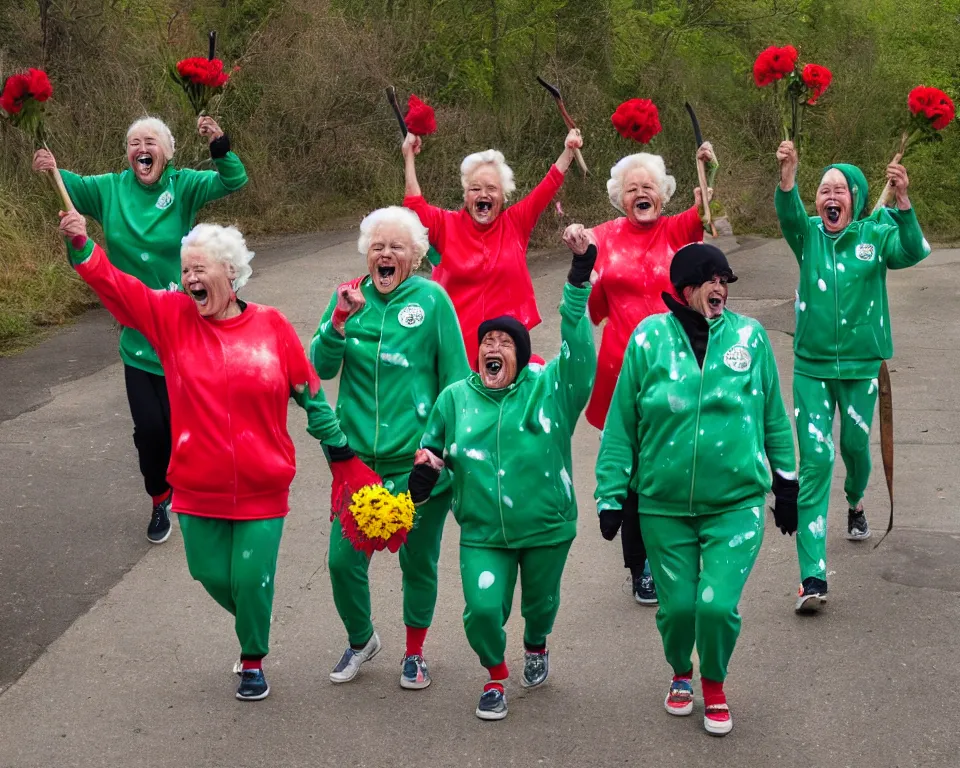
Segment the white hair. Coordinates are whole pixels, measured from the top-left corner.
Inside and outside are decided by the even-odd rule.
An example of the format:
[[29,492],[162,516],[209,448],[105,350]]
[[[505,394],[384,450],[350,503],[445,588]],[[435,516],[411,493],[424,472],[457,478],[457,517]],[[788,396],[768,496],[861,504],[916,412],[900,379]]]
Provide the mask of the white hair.
[[417,214],[409,209],[397,206],[391,206],[373,211],[364,218],[360,225],[360,236],[358,240],[358,251],[365,256],[369,250],[374,234],[379,227],[385,224],[392,224],[404,227],[413,242],[415,257],[413,266],[414,270],[418,268],[422,259],[429,249],[428,229],[422,224]]
[[224,264],[231,279],[233,290],[237,291],[245,285],[252,273],[250,262],[255,254],[248,250],[243,236],[236,227],[203,223],[196,225],[182,240],[181,257],[189,247],[199,249],[206,255]]
[[135,121],[128,129],[126,138],[128,142],[131,135],[136,131],[140,129],[147,129],[156,133],[167,160],[172,159],[175,149],[175,140],[172,133],[167,125],[163,121],[158,118],[149,116]]
[[492,165],[498,173],[501,181],[501,188],[505,202],[515,190],[514,174],[511,168],[506,164],[504,155],[499,151],[491,149],[469,155],[461,162],[461,181],[465,192],[468,187],[468,177],[482,165]]
[[610,178],[607,183],[607,189],[610,202],[620,213],[625,213],[623,206],[624,180],[628,173],[637,168],[645,168],[653,177],[658,187],[663,206],[667,204],[676,190],[676,181],[674,177],[667,174],[664,160],[660,156],[647,153],[639,153],[625,156],[611,169]]

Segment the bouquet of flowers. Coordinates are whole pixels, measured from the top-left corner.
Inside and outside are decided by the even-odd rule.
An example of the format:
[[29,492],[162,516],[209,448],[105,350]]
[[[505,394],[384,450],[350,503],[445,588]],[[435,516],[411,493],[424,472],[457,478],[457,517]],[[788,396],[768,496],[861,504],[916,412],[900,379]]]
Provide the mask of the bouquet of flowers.
[[[13,126],[24,131],[33,137],[36,143],[45,146],[45,135],[43,122],[44,104],[50,99],[53,93],[52,85],[46,73],[42,70],[30,67],[26,73],[16,73],[7,78],[0,96],[0,109],[3,113],[3,117]],[[57,168],[49,173],[67,211],[74,210],[74,207]]]
[[223,61],[214,57],[216,33],[210,31],[210,44],[208,58],[196,57],[183,59],[170,68],[170,75],[174,82],[182,88],[197,116],[203,114],[212,98],[220,93],[234,72],[240,68],[235,66],[231,72],[225,71]]
[[434,109],[422,101],[415,95],[411,94],[408,101],[408,110],[404,120],[409,132],[417,136],[423,136],[430,135],[436,132],[437,128]]
[[662,129],[656,105],[649,99],[634,98],[620,104],[611,117],[611,121],[617,131],[622,137],[644,144],[649,143]]
[[[807,108],[816,105],[819,99],[828,88],[832,80],[832,74],[830,70],[818,64],[807,64],[801,68],[798,63],[798,53],[794,47],[789,45],[782,47],[771,46],[760,53],[755,60],[753,68],[754,81],[759,88],[774,84],[775,92],[775,100],[782,117],[784,137],[797,144],[800,138],[804,113]],[[788,104],[784,105],[780,97],[778,80],[783,82]]]
[[413,526],[415,507],[408,492],[395,496],[380,485],[366,485],[353,494],[350,506],[339,514],[343,534],[355,549],[369,554],[386,549],[393,553],[397,552]]
[[[941,140],[940,132],[954,120],[956,113],[954,103],[946,93],[934,87],[919,86],[910,91],[907,102],[911,117],[901,136],[900,144],[892,162],[900,163],[909,148],[914,144]],[[886,184],[873,210],[877,211],[886,205],[891,193],[891,186]]]

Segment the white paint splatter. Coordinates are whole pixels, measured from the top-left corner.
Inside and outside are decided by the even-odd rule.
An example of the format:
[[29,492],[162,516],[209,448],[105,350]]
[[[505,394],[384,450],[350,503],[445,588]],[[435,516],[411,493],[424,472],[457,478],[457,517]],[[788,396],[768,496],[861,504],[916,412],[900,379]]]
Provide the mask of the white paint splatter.
[[816,519],[809,524],[808,528],[814,537],[820,539],[824,538],[826,533],[825,526],[825,518],[820,514]]
[[875,378],[871,380],[868,390],[868,394],[872,394],[878,387],[878,379]]
[[251,550],[244,550],[242,554],[243,559],[250,559],[252,552]]
[[818,563],[818,566],[820,570],[825,570],[826,567],[825,560],[821,558]]
[[570,349],[567,341],[563,341],[561,347],[561,353],[564,359],[570,359]]
[[402,353],[385,353],[381,353],[381,359],[384,363],[405,368],[409,367],[409,361]]
[[141,261],[145,262],[149,260],[149,254],[146,252],[142,252],[140,255]]
[[487,456],[487,452],[482,450],[474,449],[466,449],[465,455],[469,458],[480,461],[486,460]]
[[452,442],[450,446],[448,452],[451,457],[456,457],[458,454],[458,446],[456,442]]
[[487,589],[493,585],[495,581],[495,577],[493,573],[489,571],[484,571],[479,575],[478,582],[478,588],[482,590]]
[[670,409],[673,413],[677,413],[685,409],[686,405],[685,401],[671,393],[668,393],[668,402]]
[[419,402],[417,408],[417,413],[422,417],[427,417],[427,405],[423,402]]
[[508,496],[504,495],[502,498],[504,503],[507,507],[512,509],[514,505],[512,499]]
[[859,414],[858,414],[851,404],[847,410],[847,414],[865,433],[869,434],[870,428]]
[[538,416],[538,419],[543,429],[544,433],[549,434],[551,430],[552,423],[549,417],[545,416],[543,408],[540,408]]
[[707,586],[704,590],[702,594],[702,601],[705,603],[711,603],[714,598],[714,591],[712,586]]
[[183,445],[189,440],[191,436],[189,431],[185,431],[181,433],[181,434],[178,440],[177,445],[178,448]]
[[572,499],[572,480],[566,468],[562,466],[559,476],[564,485],[565,492],[568,499]]
[[845,272],[845,265],[841,263],[837,263],[837,271],[840,272]]
[[741,345],[747,346],[749,342],[753,332],[753,328],[750,326],[745,326],[738,329],[738,333]]
[[825,292],[827,290],[827,286],[825,282],[821,277],[819,280],[818,278],[818,287],[821,291]]

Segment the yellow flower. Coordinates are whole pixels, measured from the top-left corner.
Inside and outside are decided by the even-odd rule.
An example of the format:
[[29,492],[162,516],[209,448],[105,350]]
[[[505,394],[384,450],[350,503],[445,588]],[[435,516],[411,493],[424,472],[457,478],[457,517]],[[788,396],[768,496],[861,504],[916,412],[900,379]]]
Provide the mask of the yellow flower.
[[409,493],[402,493],[395,496],[381,486],[364,486],[352,496],[352,503],[349,509],[359,530],[369,539],[389,540],[398,532],[402,530],[409,532],[412,528],[415,509]]

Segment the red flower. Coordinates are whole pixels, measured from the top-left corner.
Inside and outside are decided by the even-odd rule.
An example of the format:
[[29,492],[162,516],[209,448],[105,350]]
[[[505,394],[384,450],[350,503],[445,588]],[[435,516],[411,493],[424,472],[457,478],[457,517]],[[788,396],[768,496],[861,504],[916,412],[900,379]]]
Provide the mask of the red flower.
[[814,64],[807,64],[802,71],[802,79],[807,88],[813,91],[813,94],[806,104],[814,105],[822,94],[826,91],[832,80],[832,74],[830,70],[820,65]]
[[932,87],[919,86],[911,91],[908,97],[908,107],[913,115],[921,115],[931,121],[932,127],[938,131],[946,127],[954,119],[956,114],[954,104],[948,95],[939,89]]
[[23,106],[23,102],[30,96],[30,78],[26,75],[18,74],[14,74],[7,79],[0,100],[0,107],[7,113],[11,115],[19,113]]
[[408,131],[418,136],[423,136],[433,134],[437,129],[434,109],[415,96],[411,94],[408,101],[408,110],[405,119]]
[[44,71],[30,67],[28,74],[30,94],[35,99],[40,102],[46,102],[52,95],[53,91],[52,86],[47,75]]
[[759,87],[763,87],[785,76],[795,69],[798,54],[794,47],[789,45],[784,47],[771,46],[760,53],[755,61],[753,71],[755,82]]
[[223,71],[223,62],[218,59],[209,60],[201,57],[194,57],[179,61],[176,66],[179,75],[194,84],[212,88],[219,88],[228,82],[230,75]]
[[625,138],[646,144],[662,130],[656,105],[651,100],[635,98],[622,103],[610,118],[619,134]]

